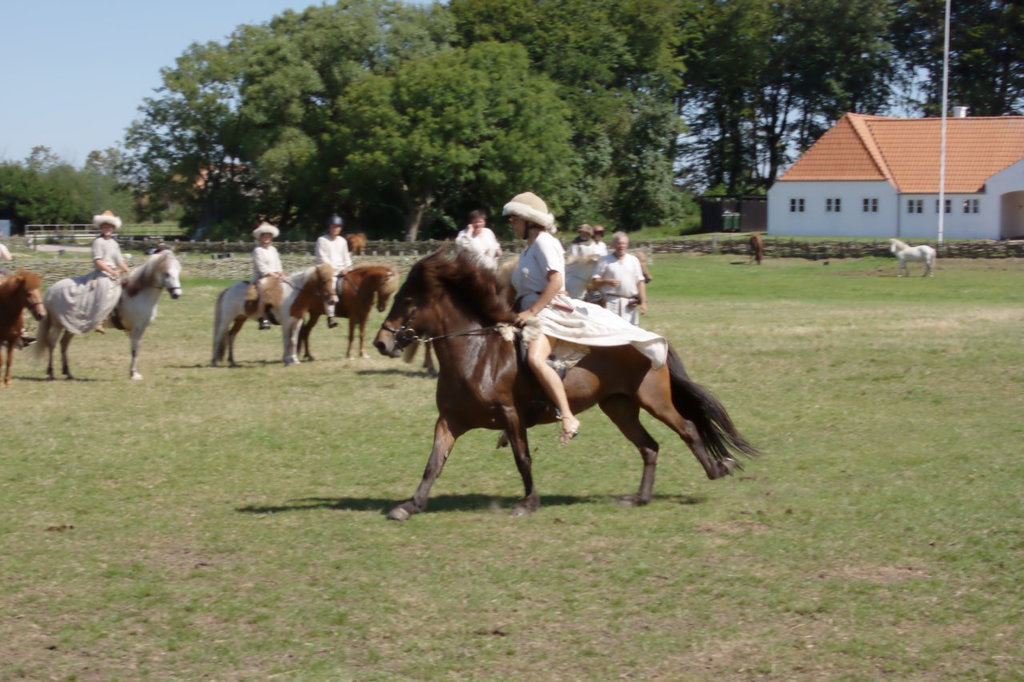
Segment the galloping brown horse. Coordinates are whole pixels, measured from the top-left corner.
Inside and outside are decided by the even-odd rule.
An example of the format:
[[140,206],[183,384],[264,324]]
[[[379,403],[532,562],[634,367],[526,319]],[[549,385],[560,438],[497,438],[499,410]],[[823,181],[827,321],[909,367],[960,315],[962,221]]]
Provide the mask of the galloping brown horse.
[[[457,258],[447,258],[439,252],[420,260],[411,270],[374,342],[380,353],[396,357],[404,346],[417,340],[434,346],[440,367],[436,396],[439,415],[435,425],[433,444],[424,475],[413,497],[390,511],[388,518],[401,521],[425,509],[432,484],[439,475],[457,440],[464,432],[479,428],[502,430],[507,434],[526,494],[512,509],[517,516],[537,510],[540,501],[533,483],[526,428],[558,419],[534,376],[519,358],[509,332],[515,316],[509,302],[508,288],[499,283],[491,272]],[[650,502],[659,447],[638,418],[641,407],[667,425],[687,444],[712,480],[726,475],[739,465],[732,453],[755,455],[758,451],[739,434],[722,404],[709,392],[688,377],[676,352],[670,348],[667,365],[654,369],[650,360],[631,346],[594,347],[564,375],[566,391],[574,414],[597,404],[638,449],[644,463],[638,492],[626,501],[638,505]]]
[[37,321],[42,319],[45,313],[42,298],[42,279],[40,275],[19,268],[15,273],[0,280],[0,347],[7,345],[6,368],[3,375],[2,386],[10,385],[10,372],[14,351],[22,346],[23,310],[27,307]]
[[[365,325],[375,298],[378,311],[383,312],[391,296],[398,287],[398,273],[391,264],[367,264],[355,267],[343,278],[338,278],[337,291],[338,300],[333,314],[337,317],[347,317],[349,321],[348,343],[346,357],[351,358],[355,330],[358,325],[359,331],[359,355],[364,358],[369,357],[364,349],[365,335]],[[298,338],[298,350],[302,355],[303,360],[314,360],[309,350],[309,334],[323,313],[319,308],[312,308],[308,318],[301,327]]]

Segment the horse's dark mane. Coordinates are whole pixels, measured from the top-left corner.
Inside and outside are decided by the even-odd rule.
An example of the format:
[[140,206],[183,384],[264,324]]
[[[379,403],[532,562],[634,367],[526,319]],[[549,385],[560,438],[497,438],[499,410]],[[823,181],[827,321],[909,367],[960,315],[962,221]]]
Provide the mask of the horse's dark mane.
[[514,321],[515,315],[510,305],[505,285],[499,283],[494,271],[480,265],[471,258],[461,253],[452,258],[439,250],[419,261],[410,272],[408,280],[416,284],[417,280],[429,298],[437,298],[444,292],[465,313],[475,318],[483,325]]

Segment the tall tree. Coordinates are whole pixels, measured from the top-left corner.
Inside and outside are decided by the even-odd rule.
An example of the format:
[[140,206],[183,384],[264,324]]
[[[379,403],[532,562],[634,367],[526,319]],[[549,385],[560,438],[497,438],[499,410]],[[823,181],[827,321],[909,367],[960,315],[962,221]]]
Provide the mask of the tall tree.
[[341,176],[347,185],[368,190],[385,184],[403,219],[403,237],[416,240],[430,210],[440,210],[468,194],[476,194],[475,201],[491,203],[525,186],[547,194],[555,206],[565,190],[558,185],[566,176],[566,158],[571,156],[566,110],[547,80],[531,73],[525,51],[517,46],[483,43],[466,50],[453,49],[404,62],[393,76],[369,75],[348,91],[343,107],[348,114],[338,128],[338,139],[344,141],[347,163]]
[[[957,0],[951,3],[949,69],[949,99],[951,104],[967,106],[974,115],[995,116],[1024,113],[1024,5],[1017,0]],[[941,114],[945,0],[907,0],[893,3],[896,16],[892,31],[900,62],[903,92],[911,93],[909,105],[927,116]]]

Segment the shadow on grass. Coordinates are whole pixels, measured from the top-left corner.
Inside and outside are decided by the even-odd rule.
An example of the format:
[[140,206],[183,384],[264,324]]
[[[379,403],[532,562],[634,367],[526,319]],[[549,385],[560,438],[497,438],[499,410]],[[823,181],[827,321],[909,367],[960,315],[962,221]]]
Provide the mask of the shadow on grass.
[[[319,497],[295,499],[280,505],[247,505],[236,509],[238,513],[261,514],[271,514],[317,510],[330,510],[387,513],[390,509],[404,501],[379,498],[328,498]],[[441,495],[430,498],[426,513],[478,511],[509,511],[520,498],[507,496],[491,496],[475,494]],[[604,495],[573,496],[569,495],[550,495],[541,497],[541,507],[571,506],[581,504],[599,504],[623,506],[628,496]],[[707,498],[702,495],[653,495],[651,503],[666,503],[684,506],[703,504]]]

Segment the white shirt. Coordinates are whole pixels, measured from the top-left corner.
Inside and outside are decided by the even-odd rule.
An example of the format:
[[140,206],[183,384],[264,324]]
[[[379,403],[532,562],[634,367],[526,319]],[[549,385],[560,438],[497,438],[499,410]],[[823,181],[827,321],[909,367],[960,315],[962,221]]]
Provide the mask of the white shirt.
[[606,255],[606,249],[604,244],[589,240],[585,242],[573,241],[569,247],[566,269],[566,288],[572,298],[581,298],[586,291],[587,284],[594,274],[597,263],[603,255]]
[[469,251],[476,253],[491,267],[496,267],[498,257],[501,251],[500,246],[491,228],[483,227],[477,235],[472,235],[472,229],[468,227],[459,232],[455,240],[457,249]]
[[618,286],[602,285],[601,290],[606,296],[604,306],[634,324],[638,323],[639,312],[637,307],[629,307],[629,298],[639,296],[639,283],[644,281],[643,272],[638,258],[626,252],[620,260],[613,252],[606,256],[599,262],[595,271],[594,277],[602,279],[614,279],[619,281]]
[[561,242],[548,232],[540,232],[533,243],[521,254],[518,262],[511,276],[511,282],[517,293],[518,309],[524,310],[537,300],[548,283],[548,273],[554,271],[560,273],[564,282],[565,270],[564,251]]
[[109,238],[98,237],[92,242],[91,255],[93,261],[98,259],[105,265],[112,269],[116,270],[126,263],[124,260],[117,242],[113,237]]
[[352,261],[346,241],[340,234],[332,239],[329,235],[322,235],[317,239],[315,251],[316,265],[326,263],[331,266],[335,276],[352,269]]
[[258,280],[271,273],[278,272],[283,272],[283,269],[279,254],[276,248],[272,244],[267,247],[258,244],[253,251],[253,281]]
[[644,281],[643,273],[638,257],[625,252],[621,260],[613,253],[606,256],[599,261],[595,270],[594,277],[602,279],[614,279],[619,281],[619,285],[615,287],[605,285],[601,287],[603,293],[626,297],[631,297],[639,295],[639,282]]

